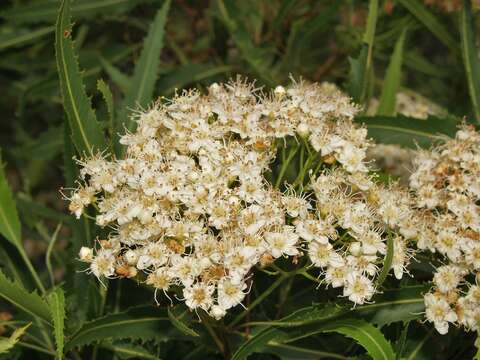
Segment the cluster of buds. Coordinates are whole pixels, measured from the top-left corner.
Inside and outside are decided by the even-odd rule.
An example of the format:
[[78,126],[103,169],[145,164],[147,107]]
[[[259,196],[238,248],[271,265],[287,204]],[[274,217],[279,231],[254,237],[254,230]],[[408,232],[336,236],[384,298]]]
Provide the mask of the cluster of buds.
[[480,198],[480,135],[472,126],[462,125],[454,139],[449,139],[428,151],[420,151],[414,160],[415,169],[410,178],[410,187],[415,192],[416,204],[422,222],[417,244],[418,248],[438,253],[446,264],[437,268],[433,278],[434,288],[425,297],[427,319],[432,322],[441,334],[448,333],[448,323],[460,324],[468,329],[477,331],[480,318],[480,289],[476,284],[480,262],[480,209],[478,205]]
[[[287,90],[280,86],[267,95],[249,83],[239,79],[226,84],[213,84],[205,95],[195,91],[186,91],[167,102],[157,103],[148,111],[137,113],[137,131],[122,136],[119,142],[126,147],[125,157],[119,159],[96,156],[80,160],[81,169],[79,185],[70,198],[70,210],[79,218],[89,205],[96,209],[96,224],[111,231],[108,238],[98,241],[97,249],[83,248],[79,257],[90,265],[87,270],[99,278],[135,277],[167,295],[173,286],[180,287],[185,304],[192,310],[202,309],[217,319],[223,317],[227,310],[241,303],[249,289],[248,281],[255,266],[266,266],[281,257],[298,257],[306,244],[312,263],[324,269],[326,281],[333,286],[344,286],[344,295],[357,304],[369,301],[375,290],[373,280],[384,260],[386,232],[402,229],[407,233],[409,215],[404,205],[406,197],[400,192],[374,185],[365,162],[367,146],[366,129],[353,123],[353,117],[360,109],[332,84],[309,84],[294,81]],[[268,183],[264,177],[277,152],[276,146],[285,142],[287,137],[302,139],[319,161],[317,172],[310,172],[313,182],[298,194],[290,184],[285,193]],[[395,250],[393,265],[396,277],[400,279],[409,257],[405,237],[399,233],[394,236]]]

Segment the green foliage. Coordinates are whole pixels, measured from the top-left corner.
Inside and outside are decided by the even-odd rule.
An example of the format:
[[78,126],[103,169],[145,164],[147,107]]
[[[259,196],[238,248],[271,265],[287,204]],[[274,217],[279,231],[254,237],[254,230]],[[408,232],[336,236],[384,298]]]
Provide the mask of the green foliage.
[[399,144],[406,147],[416,147],[416,145],[423,147],[429,147],[433,142],[438,141],[445,135],[451,136],[455,134],[458,121],[453,118],[449,118],[441,119],[430,115],[427,119],[419,119],[402,116],[391,117],[377,116],[373,117],[361,117],[357,118],[358,121],[365,124],[368,130],[369,136],[375,140],[387,144]]
[[15,330],[8,338],[4,337],[0,337],[0,354],[6,353],[15,346],[15,345],[20,339],[25,332],[30,326],[32,324],[28,324],[24,326],[16,329]]
[[[58,1],[42,0],[33,3],[1,12],[0,16],[8,20],[16,22],[25,23],[50,22],[54,22],[56,16],[58,12]],[[101,1],[93,0],[78,0],[73,3],[72,12],[75,17],[88,17],[99,13],[112,12],[124,12],[143,0],[105,0]]]
[[382,269],[377,279],[376,286],[378,288],[380,288],[388,275],[391,269],[394,253],[394,240],[391,234],[387,237],[387,253],[385,257]]
[[461,17],[460,21],[462,52],[469,91],[472,104],[473,112],[477,121],[480,122],[480,61],[476,44],[475,33],[475,26],[472,13],[471,2],[468,0],[464,0],[464,5],[461,13]]
[[447,27],[430,11],[418,0],[398,0],[398,2],[407,9],[434,35],[446,46],[454,53],[459,53],[458,42],[452,37],[451,33]]
[[47,302],[49,306],[53,322],[54,330],[54,334],[56,345],[56,356],[58,360],[63,358],[64,339],[65,305],[65,298],[63,290],[61,288],[57,288],[49,294],[47,298]]
[[337,332],[354,339],[356,341],[367,350],[368,354],[375,360],[391,360],[395,359],[395,355],[392,346],[378,329],[365,321],[353,319],[345,319],[334,323],[323,328],[322,332]]
[[68,350],[98,342],[107,339],[141,339],[144,341],[151,339],[160,338],[167,335],[171,330],[169,323],[169,318],[165,309],[159,309],[151,307],[137,307],[121,313],[111,314],[105,316],[91,321],[83,325],[84,326],[71,336],[65,347]]
[[21,237],[21,226],[13,196],[7,182],[6,176],[2,162],[1,153],[0,154],[0,233],[15,246],[18,248],[22,248]]
[[64,107],[68,117],[74,144],[80,154],[94,154],[96,151],[105,149],[105,139],[100,125],[97,120],[89,99],[86,95],[81,74],[80,73],[72,39],[72,26],[70,22],[70,0],[63,0],[60,7],[55,30],[56,37],[55,46],[58,72],[61,86]]
[[172,325],[176,328],[181,332],[188,336],[199,337],[197,336],[201,336],[187,325],[183,318],[184,318],[188,311],[187,307],[181,306],[177,306],[175,307],[169,307],[167,310],[168,317]]
[[146,37],[143,44],[143,48],[138,61],[135,66],[133,76],[127,90],[123,106],[124,110],[122,118],[117,127],[118,131],[122,131],[124,125],[127,130],[133,131],[135,122],[129,118],[131,109],[142,108],[146,108],[151,102],[153,98],[154,89],[157,77],[160,60],[160,53],[163,47],[165,28],[168,13],[170,6],[170,0],[166,0],[162,6],[158,11]]
[[401,77],[401,71],[403,56],[403,50],[406,34],[406,30],[404,30],[397,41],[389,64],[387,70],[377,111],[377,115],[390,116],[394,115],[395,111],[396,95],[400,87]]
[[351,58],[349,59],[350,63],[349,91],[355,101],[360,104],[364,104],[368,98],[369,84],[373,75],[372,59],[373,55],[374,38],[378,15],[378,0],[371,0],[369,3],[369,9],[366,27],[362,42],[360,53],[357,59]]
[[37,317],[49,323],[51,322],[51,314],[47,303],[35,292],[28,292],[20,283],[11,281],[7,278],[4,273],[0,271],[0,296],[19,310],[24,312],[32,316]]

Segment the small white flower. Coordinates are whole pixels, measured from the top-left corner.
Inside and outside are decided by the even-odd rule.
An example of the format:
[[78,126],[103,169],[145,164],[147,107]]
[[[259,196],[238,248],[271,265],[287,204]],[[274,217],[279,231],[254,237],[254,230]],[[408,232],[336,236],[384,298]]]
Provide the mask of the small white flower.
[[356,304],[362,305],[366,301],[370,300],[373,295],[375,290],[372,281],[365,276],[355,272],[352,272],[347,275],[343,295],[348,297],[350,301],[354,302]]
[[294,232],[294,227],[289,226],[285,226],[281,232],[267,232],[265,235],[265,239],[268,244],[270,250],[273,257],[277,258],[283,255],[287,255],[292,256],[299,254],[299,252],[296,245],[300,237]]
[[433,322],[436,329],[439,333],[443,335],[448,332],[449,322],[455,322],[457,319],[457,315],[451,308],[447,301],[441,297],[437,297],[433,294],[425,294],[426,317],[428,321]]

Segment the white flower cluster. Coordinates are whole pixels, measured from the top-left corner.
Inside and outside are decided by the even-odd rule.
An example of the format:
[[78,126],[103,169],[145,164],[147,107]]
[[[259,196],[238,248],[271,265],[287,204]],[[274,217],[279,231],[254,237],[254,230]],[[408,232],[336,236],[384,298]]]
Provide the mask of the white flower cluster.
[[[307,242],[312,263],[325,269],[326,279],[333,286],[345,286],[345,295],[358,305],[370,299],[374,291],[373,279],[386,252],[383,234],[387,226],[393,229],[406,226],[408,217],[403,194],[375,187],[366,173],[365,156],[368,145],[365,128],[355,126],[352,120],[358,108],[332,84],[309,84],[293,82],[289,88],[278,87],[271,93],[265,95],[249,83],[238,80],[224,85],[212,84],[206,96],[194,91],[185,92],[166,103],[158,103],[151,109],[138,115],[136,132],[123,135],[120,141],[127,148],[125,158],[108,160],[100,155],[81,160],[81,184],[70,197],[70,210],[79,218],[91,204],[97,209],[96,223],[111,230],[108,239],[99,241],[99,249],[81,248],[80,259],[90,264],[89,271],[98,277],[145,277],[145,283],[165,293],[173,286],[181,286],[186,305],[191,309],[202,309],[215,318],[222,318],[228,309],[240,304],[249,289],[247,282],[253,266],[269,264],[279,257],[300,255],[302,242]],[[317,203],[291,191],[284,194],[270,185],[263,176],[276,154],[276,144],[283,144],[287,135],[305,138],[329,167],[334,163],[338,170],[322,173],[313,185]],[[398,279],[408,259],[404,238],[396,234],[393,267]]]
[[312,182],[311,186],[315,195],[317,212],[309,218],[298,222],[299,233],[308,243],[308,253],[313,265],[321,268],[324,281],[333,287],[343,287],[343,294],[356,304],[361,304],[370,300],[375,292],[375,279],[382,269],[387,251],[386,239],[390,235],[393,246],[393,257],[391,266],[397,279],[401,279],[412,255],[407,245],[409,240],[416,236],[416,232],[413,221],[409,194],[395,185],[387,187],[374,184],[369,176],[363,173],[349,174],[340,168],[330,171],[325,171]]
[[426,318],[433,323],[440,334],[448,333],[448,323],[458,323],[469,329],[478,331],[480,318],[480,288],[473,284],[480,269],[480,209],[478,205],[480,198],[480,135],[472,126],[462,125],[454,139],[450,139],[429,151],[421,151],[414,160],[415,170],[410,179],[410,187],[415,191],[417,206],[422,214],[423,224],[418,240],[417,247],[439,253],[448,264],[438,268],[433,278],[434,290],[425,296]]

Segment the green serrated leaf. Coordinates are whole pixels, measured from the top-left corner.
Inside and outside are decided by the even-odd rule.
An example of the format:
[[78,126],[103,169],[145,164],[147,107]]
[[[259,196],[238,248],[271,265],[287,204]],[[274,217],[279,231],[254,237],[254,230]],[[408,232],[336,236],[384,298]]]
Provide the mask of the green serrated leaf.
[[28,328],[30,327],[31,323],[28,324],[22,327],[16,329],[9,338],[1,337],[0,338],[0,354],[6,353],[11,349],[13,348],[15,344],[19,341],[21,336],[25,333]]
[[105,149],[106,145],[105,137],[91,105],[90,99],[86,95],[81,74],[80,73],[71,38],[72,26],[70,22],[70,0],[62,0],[59,11],[56,26],[56,39],[55,44],[57,67],[59,75],[64,108],[65,108],[72,133],[72,138],[78,152],[83,155],[84,154],[92,155],[97,151]]
[[83,327],[70,337],[70,340],[66,343],[65,350],[69,350],[76,347],[79,347],[107,339],[122,339],[126,338],[148,340],[167,334],[171,329],[169,326],[169,320],[166,309],[147,307],[140,307],[138,308],[133,308],[125,312],[107,315],[84,324]]
[[247,358],[251,354],[257,352],[262,352],[269,343],[269,342],[274,341],[274,345],[275,344],[281,343],[282,340],[287,338],[287,334],[280,330],[272,327],[268,327],[253,333],[251,338],[244,342],[240,346],[234,354],[231,360],[242,360]]
[[395,360],[395,354],[391,345],[385,338],[379,329],[363,320],[353,319],[345,319],[343,320],[335,321],[330,324],[323,327],[321,332],[337,332],[353,339],[366,349],[369,355],[375,360]]
[[441,20],[437,19],[420,1],[416,0],[398,0],[398,4],[399,3],[404,7],[414,16],[435,36],[455,54],[460,54],[456,39],[451,36],[451,32],[448,28],[444,26]]
[[408,147],[415,148],[417,144],[421,147],[429,148],[433,142],[448,136],[454,136],[457,129],[458,120],[452,117],[442,119],[430,115],[427,119],[420,119],[407,117],[400,115],[395,117],[373,116],[375,117],[357,117],[356,120],[360,123],[364,123],[367,127],[369,136],[379,143],[390,144],[396,144]]
[[47,300],[50,310],[53,322],[54,328],[54,333],[56,345],[56,358],[61,360],[63,358],[64,338],[64,332],[65,310],[65,298],[63,290],[61,288],[57,288],[47,296]]
[[97,82],[97,88],[101,93],[105,102],[109,119],[109,132],[111,136],[112,140],[114,137],[115,128],[114,117],[114,110],[113,95],[108,85],[101,79],[100,78]]
[[11,33],[4,34],[0,36],[0,50],[4,50],[8,48],[16,47],[25,45],[30,43],[40,38],[53,32],[55,27],[49,26],[47,27],[43,27],[30,31],[26,31],[22,30]]
[[13,244],[16,248],[22,248],[21,235],[21,227],[15,202],[13,198],[13,195],[8,185],[4,167],[2,163],[1,152],[0,154],[0,234]]
[[[58,1],[54,0],[48,0],[46,1],[36,1],[26,5],[13,7],[0,13],[0,17],[19,23],[33,23],[54,21],[57,13],[58,5]],[[126,11],[146,0],[104,0],[100,1],[96,0],[76,0],[72,6],[72,14],[77,18],[82,17],[86,17],[101,13],[111,14],[112,12],[117,13]]]
[[106,104],[109,117],[110,121],[113,122],[114,112],[113,96],[111,91],[109,87],[103,80],[104,79],[99,79],[97,82],[97,88],[101,93]]
[[50,310],[46,302],[35,292],[28,292],[23,286],[16,282],[11,281],[6,277],[4,273],[0,271],[0,296],[10,303],[18,309],[34,316],[38,317],[47,322],[51,323],[51,317]]
[[189,310],[182,306],[174,308],[170,307],[169,306],[167,313],[168,313],[168,317],[170,320],[173,326],[186,335],[196,337],[200,336],[199,334],[189,327],[188,326],[182,319],[182,318],[188,311]]
[[382,86],[382,91],[377,111],[377,115],[390,116],[394,115],[395,111],[396,95],[400,86],[401,76],[401,71],[403,56],[403,50],[406,33],[406,29],[404,29],[401,34],[395,45],[394,50],[387,69],[385,79]]
[[124,101],[124,112],[122,118],[118,125],[118,130],[123,132],[123,126],[130,131],[134,130],[136,122],[128,118],[128,111],[138,107],[147,107],[153,98],[155,84],[157,80],[158,70],[160,62],[160,54],[163,47],[165,30],[166,23],[171,1],[166,0],[158,11],[153,22],[150,27],[148,34],[144,41],[143,48],[138,61],[135,66],[134,73]]
[[472,13],[471,2],[468,0],[464,0],[461,12],[460,23],[462,52],[470,97],[472,104],[473,111],[477,121],[480,123],[480,60],[478,54],[478,50],[476,46],[476,38],[475,40],[476,28],[474,22],[474,17]]

